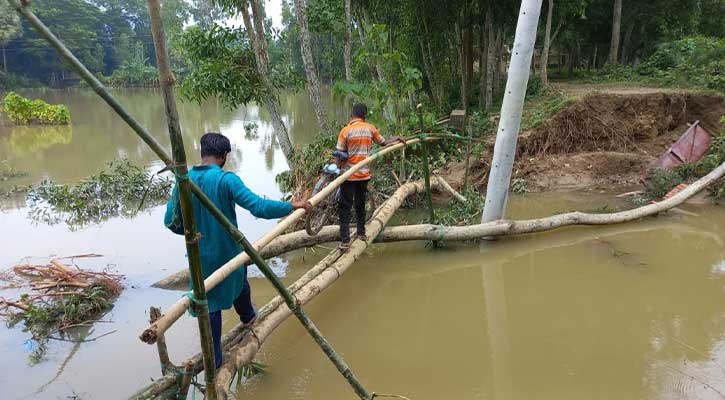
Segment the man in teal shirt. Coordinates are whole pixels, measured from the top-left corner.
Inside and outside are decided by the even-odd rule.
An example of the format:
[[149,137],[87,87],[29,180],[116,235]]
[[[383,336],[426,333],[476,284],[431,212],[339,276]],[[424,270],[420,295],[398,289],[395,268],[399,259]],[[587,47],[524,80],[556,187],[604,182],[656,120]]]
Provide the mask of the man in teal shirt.
[[[202,164],[194,167],[188,171],[189,177],[214,203],[236,227],[235,205],[241,206],[257,218],[274,219],[288,215],[293,210],[299,208],[310,209],[311,205],[306,201],[281,202],[265,199],[252,192],[235,173],[222,170],[232,146],[228,138],[218,133],[207,133],[200,139]],[[222,361],[221,342],[222,310],[234,307],[243,324],[251,324],[257,316],[251,301],[251,291],[246,275],[247,271],[246,266],[236,270],[215,287],[207,293],[211,327],[214,345],[216,367],[220,366]],[[203,276],[206,278],[232,258],[243,250],[199,201],[196,197],[192,196],[197,229],[201,236],[199,243]],[[171,198],[168,202],[164,220],[165,225],[176,234],[184,234],[183,222],[179,202],[178,188],[174,187]]]

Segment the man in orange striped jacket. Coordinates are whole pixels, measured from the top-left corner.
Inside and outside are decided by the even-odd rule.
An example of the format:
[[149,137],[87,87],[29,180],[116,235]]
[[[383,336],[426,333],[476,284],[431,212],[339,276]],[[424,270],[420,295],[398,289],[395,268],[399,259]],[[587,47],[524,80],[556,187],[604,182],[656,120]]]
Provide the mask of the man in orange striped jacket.
[[[367,106],[361,103],[355,103],[352,109],[352,120],[340,131],[336,147],[337,150],[348,153],[348,159],[343,166],[343,172],[368,157],[371,153],[373,141],[383,147],[395,142],[401,142],[405,145],[405,140],[399,136],[387,140],[382,137],[375,126],[365,121]],[[365,229],[366,214],[365,205],[368,182],[371,178],[370,168],[366,165],[357,171],[341,185],[339,204],[340,233],[341,239],[340,249],[346,251],[350,245],[350,234],[351,208],[354,203],[355,209],[357,226],[356,237],[362,240],[367,240]]]

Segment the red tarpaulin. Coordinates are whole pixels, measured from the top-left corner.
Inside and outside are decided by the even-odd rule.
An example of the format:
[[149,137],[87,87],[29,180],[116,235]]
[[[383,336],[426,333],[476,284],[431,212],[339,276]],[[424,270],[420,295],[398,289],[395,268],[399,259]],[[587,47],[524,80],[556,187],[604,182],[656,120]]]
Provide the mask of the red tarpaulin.
[[695,121],[683,135],[662,155],[657,164],[659,168],[666,170],[670,170],[679,165],[685,163],[692,163],[698,161],[707,153],[711,140],[710,134],[700,125],[699,121]]

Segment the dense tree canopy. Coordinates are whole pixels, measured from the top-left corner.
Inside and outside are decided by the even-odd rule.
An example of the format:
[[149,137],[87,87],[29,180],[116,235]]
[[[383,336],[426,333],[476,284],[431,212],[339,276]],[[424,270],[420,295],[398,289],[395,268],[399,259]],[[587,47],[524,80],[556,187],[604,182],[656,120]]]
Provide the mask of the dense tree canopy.
[[[155,60],[146,0],[43,0],[32,3],[34,12],[79,58],[93,73],[109,75],[125,63],[137,62],[141,51],[140,61],[153,64]],[[14,35],[3,42],[6,23],[0,23],[0,44],[5,43],[8,72],[21,74],[49,85],[59,86],[72,76],[51,47],[23,20],[21,24],[21,35]],[[201,23],[208,22],[209,16],[215,15],[205,1],[165,0],[162,12],[167,31],[170,37],[180,34],[186,23],[196,17]],[[16,16],[15,12],[0,7],[0,20],[6,15]]]
[[[351,78],[347,88],[360,93],[361,85],[397,85],[415,70],[420,72],[423,97],[413,85],[397,92],[403,105],[414,97],[422,97],[438,107],[476,106],[500,95],[505,76],[507,58],[514,34],[519,2],[498,0],[413,1],[351,0],[351,35],[346,35],[345,0],[304,0],[313,61],[320,82],[331,85],[346,79],[344,48],[348,42],[352,50]],[[553,0],[543,2],[534,68],[542,72],[542,62],[549,65],[548,75],[573,75],[576,71],[601,68],[609,63],[637,66],[658,50],[660,44],[698,35],[721,38],[725,35],[725,0],[623,0],[618,39],[613,35],[614,0]],[[153,67],[154,57],[145,0],[42,0],[34,3],[34,10],[66,43],[93,72],[109,76],[120,69],[119,76],[149,74],[143,67]],[[242,0],[165,0],[162,11],[167,31],[172,41],[172,58],[178,77],[208,75],[213,61],[219,74],[228,69],[234,75],[232,65],[238,60],[236,71],[255,65],[254,51],[202,62],[192,56],[201,54],[188,46],[197,46],[197,39],[227,30],[234,33],[236,45],[245,41],[246,27],[229,28],[229,21],[241,21],[241,10],[249,2]],[[68,72],[52,50],[23,21],[19,26],[13,14],[0,7],[0,19],[10,19],[0,27],[0,42],[7,54],[9,72],[26,75],[49,84],[61,85]],[[274,86],[296,85],[298,79],[306,76],[301,50],[300,29],[293,0],[282,0],[282,28],[275,29],[263,9],[264,1],[258,1],[265,23],[263,27],[270,75]],[[205,94],[237,99],[233,103],[258,97],[258,86],[230,89],[229,76],[215,87],[212,81],[200,82],[207,87],[195,95]],[[547,14],[550,4],[552,9],[549,27],[550,53],[541,57],[547,34]],[[401,58],[394,70],[385,65],[385,55]],[[254,67],[235,83],[253,82]],[[617,60],[609,60],[614,36]],[[191,26],[196,26],[185,41],[179,39]],[[215,48],[215,41],[209,41],[209,49]]]

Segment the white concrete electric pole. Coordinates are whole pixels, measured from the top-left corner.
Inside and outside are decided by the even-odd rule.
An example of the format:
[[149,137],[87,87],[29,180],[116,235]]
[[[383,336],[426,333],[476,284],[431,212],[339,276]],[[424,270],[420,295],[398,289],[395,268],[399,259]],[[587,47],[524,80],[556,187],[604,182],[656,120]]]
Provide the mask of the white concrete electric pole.
[[488,222],[504,218],[513,164],[516,151],[517,139],[521,123],[522,112],[530,70],[530,66],[534,48],[542,0],[522,0],[508,72],[508,76],[505,89],[489,178],[488,183],[482,222]]

